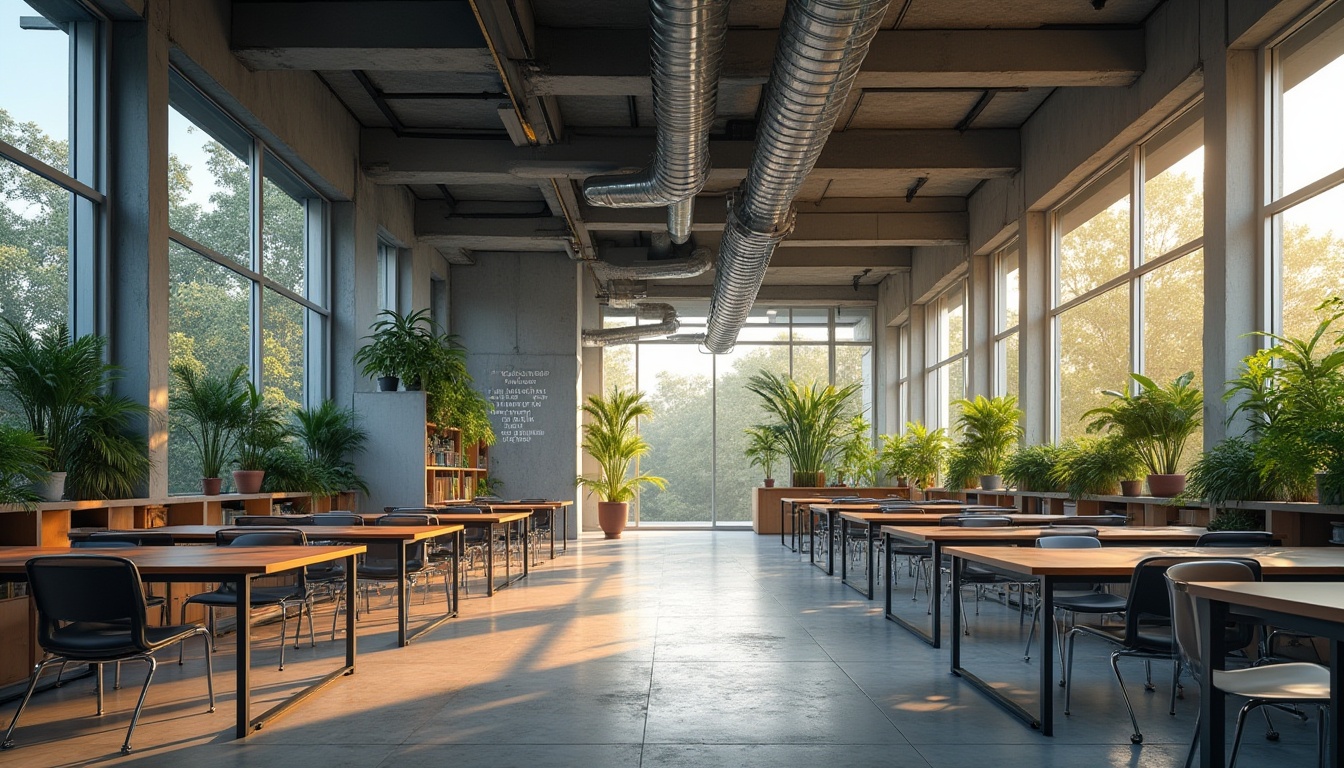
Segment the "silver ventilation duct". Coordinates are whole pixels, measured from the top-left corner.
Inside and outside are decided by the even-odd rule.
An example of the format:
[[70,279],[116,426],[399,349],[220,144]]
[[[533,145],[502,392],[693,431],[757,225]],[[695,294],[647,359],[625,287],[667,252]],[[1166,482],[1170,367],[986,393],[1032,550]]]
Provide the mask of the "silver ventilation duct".
[[712,251],[707,248],[695,248],[689,258],[646,261],[630,265],[617,265],[604,261],[590,262],[594,275],[603,282],[614,280],[646,280],[690,278],[703,274],[713,266],[714,260]]
[[583,184],[583,194],[589,204],[611,207],[646,207],[669,206],[668,227],[674,243],[686,243],[690,236],[693,200],[705,184],[710,166],[708,137],[716,112],[717,90],[728,20],[728,0],[650,0],[651,22],[651,74],[655,114],[658,122],[656,154],[651,164],[639,173],[592,177]]
[[582,346],[587,347],[604,347],[619,344],[632,343],[642,339],[676,333],[680,326],[674,307],[664,303],[641,303],[636,306],[638,319],[644,320],[659,319],[659,323],[654,324],[596,330],[584,330],[582,334]]
[[792,231],[794,196],[815,165],[891,0],[789,0],[767,88],[752,161],[736,199],[730,201],[711,302],[705,344],[713,354],[730,351],[758,293],[774,247]]

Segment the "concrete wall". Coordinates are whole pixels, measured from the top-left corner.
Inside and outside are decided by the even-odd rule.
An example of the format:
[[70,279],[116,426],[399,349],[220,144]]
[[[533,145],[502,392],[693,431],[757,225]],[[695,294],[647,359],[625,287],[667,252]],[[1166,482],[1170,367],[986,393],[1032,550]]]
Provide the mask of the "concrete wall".
[[[497,407],[491,421],[500,441],[490,451],[490,475],[503,481],[502,496],[575,499],[578,391],[576,385],[580,377],[578,284],[581,268],[564,254],[480,253],[476,265],[451,267],[451,326],[468,350],[468,368],[477,385]],[[572,517],[566,530],[577,536],[578,526]]]

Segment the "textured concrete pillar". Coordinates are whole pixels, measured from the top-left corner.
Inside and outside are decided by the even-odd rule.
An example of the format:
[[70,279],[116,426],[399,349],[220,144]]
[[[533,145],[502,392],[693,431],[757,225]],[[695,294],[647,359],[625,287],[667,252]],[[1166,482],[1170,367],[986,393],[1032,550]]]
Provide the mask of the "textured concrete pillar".
[[993,396],[993,376],[994,372],[993,343],[994,313],[993,308],[994,278],[991,255],[977,255],[970,258],[969,277],[966,300],[966,340],[968,359],[966,397],[973,398],[977,395]]
[[1050,273],[1050,251],[1045,212],[1029,211],[1022,216],[1019,229],[1019,406],[1024,412],[1025,445],[1031,445],[1051,441],[1054,436],[1055,397],[1053,393],[1053,371],[1056,363],[1053,351],[1053,334],[1049,311],[1052,288]]

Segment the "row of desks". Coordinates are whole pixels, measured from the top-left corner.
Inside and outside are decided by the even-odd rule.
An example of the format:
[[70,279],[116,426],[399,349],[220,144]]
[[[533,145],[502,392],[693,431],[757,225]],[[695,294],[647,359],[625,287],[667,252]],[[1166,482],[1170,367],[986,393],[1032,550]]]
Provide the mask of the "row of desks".
[[[1041,549],[1033,546],[1035,539],[1052,531],[1037,526],[1070,522],[1065,516],[1009,514],[1015,527],[975,528],[938,526],[939,517],[971,510],[950,505],[917,505],[898,512],[879,512],[874,504],[809,503],[809,561],[834,574],[834,539],[827,543],[826,565],[818,563],[816,530],[839,531],[840,546],[850,539],[851,528],[863,527],[866,557],[862,580],[850,579],[847,557],[841,559],[841,574],[846,583],[871,599],[874,593],[874,554],[879,536],[885,552],[886,615],[935,647],[941,646],[941,560],[950,556],[952,581],[958,583],[968,562],[1039,585],[1042,617],[1053,616],[1055,584],[1078,581],[1128,583],[1139,561],[1154,555],[1201,557],[1249,557],[1259,561],[1268,584],[1190,584],[1208,626],[1221,626],[1233,605],[1237,613],[1262,617],[1280,626],[1329,638],[1332,643],[1332,712],[1339,713],[1344,652],[1344,592],[1336,582],[1344,580],[1344,551],[1340,548],[1220,548],[1213,550],[1190,547],[1205,530],[1192,527],[1097,527],[1103,549]],[[1011,686],[986,680],[962,666],[961,589],[952,589],[951,670],[1046,736],[1053,736],[1055,626],[1053,621],[1041,621],[1038,704],[1034,713],[1011,697]],[[928,545],[931,559],[929,625],[920,626],[893,612],[892,593],[897,556],[891,553],[895,544]],[[1212,670],[1222,666],[1221,634],[1210,632],[1204,640],[1203,658],[1218,660],[1204,669],[1202,685],[1201,765],[1224,765],[1224,697],[1211,687]],[[1341,765],[1340,745],[1344,743],[1344,716],[1330,718],[1328,765]]]

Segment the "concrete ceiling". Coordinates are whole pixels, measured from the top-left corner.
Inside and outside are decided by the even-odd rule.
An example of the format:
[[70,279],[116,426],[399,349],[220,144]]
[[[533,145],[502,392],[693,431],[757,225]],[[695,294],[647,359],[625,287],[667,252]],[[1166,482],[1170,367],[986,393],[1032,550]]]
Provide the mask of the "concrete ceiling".
[[[251,68],[317,71],[365,129],[360,161],[375,183],[408,185],[418,199],[417,234],[458,264],[501,251],[567,251],[582,257],[618,260],[665,255],[664,210],[598,209],[581,204],[577,185],[591,174],[636,170],[649,160],[656,124],[648,75],[648,0],[234,0],[231,45],[238,58]],[[820,160],[798,195],[798,226],[773,259],[766,285],[873,285],[889,274],[910,268],[910,246],[967,242],[966,198],[986,179],[1011,175],[1020,168],[1020,128],[1057,87],[1128,87],[1144,69],[1143,22],[1162,0],[1108,0],[1099,11],[1090,0],[894,0]],[[714,170],[696,205],[696,244],[716,249],[724,220],[725,199],[743,178],[753,148],[750,138],[786,0],[731,0],[729,36],[711,150]],[[680,283],[693,292],[713,282],[712,273]],[[516,114],[532,129],[532,140],[518,134]]]

